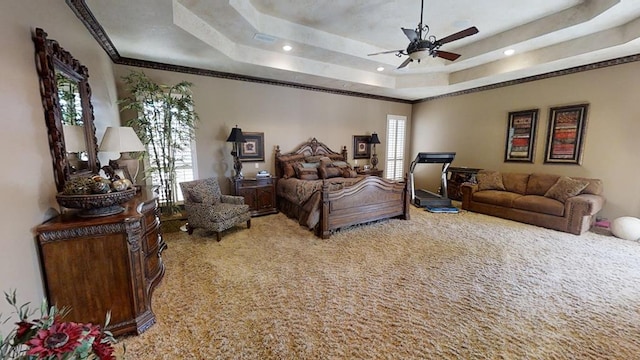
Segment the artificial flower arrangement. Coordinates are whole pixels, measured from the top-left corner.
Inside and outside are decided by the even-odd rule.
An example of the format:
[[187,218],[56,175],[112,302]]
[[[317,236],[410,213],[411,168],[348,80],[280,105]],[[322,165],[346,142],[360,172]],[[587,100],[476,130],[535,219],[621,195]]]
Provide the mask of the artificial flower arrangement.
[[[36,311],[29,308],[29,302],[18,307],[15,290],[10,294],[5,292],[5,297],[8,303],[15,309],[15,313],[18,317],[17,327],[4,337],[0,333],[0,360],[13,359],[34,360],[39,359],[54,360],[88,359],[101,360],[115,360],[113,345],[116,341],[110,331],[105,331],[98,325],[61,321],[62,317],[68,313],[68,309],[59,309],[54,306],[49,307],[45,298],[40,307],[40,316],[29,321]],[[10,318],[3,319],[0,313],[0,324],[8,322]],[[107,314],[105,328],[109,322],[110,314]]]

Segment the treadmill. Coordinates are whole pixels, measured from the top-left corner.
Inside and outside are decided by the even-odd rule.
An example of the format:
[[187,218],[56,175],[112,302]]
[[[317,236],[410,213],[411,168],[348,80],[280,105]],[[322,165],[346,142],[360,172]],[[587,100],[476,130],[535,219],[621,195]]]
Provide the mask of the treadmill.
[[[429,209],[430,208],[448,208],[452,207],[451,201],[447,196],[447,183],[446,179],[447,175],[447,170],[455,157],[456,152],[419,152],[414,161],[411,162],[409,171],[410,175],[411,189],[411,201],[415,206]],[[443,164],[442,167],[440,193],[438,194],[423,189],[415,190],[414,177],[414,169],[417,164],[422,164],[424,163],[438,163]]]

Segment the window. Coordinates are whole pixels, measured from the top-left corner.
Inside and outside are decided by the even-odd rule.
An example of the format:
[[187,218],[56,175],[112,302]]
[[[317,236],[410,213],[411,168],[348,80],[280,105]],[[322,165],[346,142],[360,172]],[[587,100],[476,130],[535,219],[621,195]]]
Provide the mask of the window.
[[387,115],[387,137],[386,178],[393,180],[402,180],[404,177],[404,162],[405,142],[406,120],[406,116],[391,115]]

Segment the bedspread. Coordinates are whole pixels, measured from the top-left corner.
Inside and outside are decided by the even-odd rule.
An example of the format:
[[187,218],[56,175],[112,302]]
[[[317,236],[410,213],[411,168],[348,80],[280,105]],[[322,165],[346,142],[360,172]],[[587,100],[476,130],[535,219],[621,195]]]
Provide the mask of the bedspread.
[[287,211],[289,216],[297,215],[300,224],[312,229],[317,225],[320,219],[321,193],[322,188],[325,181],[329,186],[329,190],[334,191],[350,186],[362,180],[364,177],[349,178],[337,177],[324,180],[302,180],[295,178],[279,179],[277,183],[277,195],[286,200],[292,205],[298,207],[296,215],[293,211]]

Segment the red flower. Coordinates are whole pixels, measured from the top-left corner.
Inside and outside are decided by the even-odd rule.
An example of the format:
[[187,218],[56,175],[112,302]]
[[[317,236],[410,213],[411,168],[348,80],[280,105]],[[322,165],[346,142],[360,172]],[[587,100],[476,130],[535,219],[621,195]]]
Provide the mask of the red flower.
[[15,324],[19,326],[18,327],[16,331],[16,338],[20,343],[24,339],[28,338],[30,336],[27,336],[31,331],[34,324],[29,322],[23,321],[21,321]]
[[116,359],[114,355],[114,350],[110,342],[102,342],[102,338],[96,338],[92,345],[92,349],[95,355],[101,360],[114,360]]
[[82,326],[72,322],[66,323],[55,323],[48,329],[39,330],[34,338],[28,341],[27,344],[31,348],[27,351],[27,355],[35,355],[39,358],[43,358],[55,355],[59,358],[61,354],[72,352],[80,345],[80,341],[82,334]]

